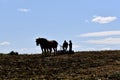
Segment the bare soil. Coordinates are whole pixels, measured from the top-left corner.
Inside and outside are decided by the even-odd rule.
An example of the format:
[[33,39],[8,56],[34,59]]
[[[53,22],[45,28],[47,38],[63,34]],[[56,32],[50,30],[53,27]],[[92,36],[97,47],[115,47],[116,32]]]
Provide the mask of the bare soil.
[[52,56],[45,57],[40,54],[28,55],[14,55],[0,54],[0,80],[42,80],[40,79],[49,80],[120,80],[120,51],[118,50],[114,51],[97,51],[75,52],[75,54],[64,54],[60,55]]

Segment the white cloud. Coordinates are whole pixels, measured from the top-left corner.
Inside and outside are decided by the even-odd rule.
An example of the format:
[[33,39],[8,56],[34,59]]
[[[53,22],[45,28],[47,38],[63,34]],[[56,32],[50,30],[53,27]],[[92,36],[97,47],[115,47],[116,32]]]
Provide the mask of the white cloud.
[[17,10],[20,12],[26,13],[30,11],[30,9],[25,8],[21,8]]
[[[99,51],[104,50],[102,51],[107,50],[114,50],[114,49],[107,47],[100,48],[96,48],[92,47],[94,48],[83,48],[79,51]],[[116,50],[116,49],[115,48],[115,50]]]
[[81,46],[74,44],[73,47],[75,49],[81,47]]
[[1,46],[11,45],[10,44],[10,42],[4,41],[5,42],[1,42],[0,45]]
[[98,23],[102,24],[109,23],[117,19],[117,17],[113,16],[104,17],[100,16],[95,16],[92,20],[92,22]]
[[111,36],[120,35],[120,31],[119,30],[117,31],[108,31],[96,32],[87,33],[79,35],[79,37],[98,37],[107,36]]
[[107,38],[95,40],[89,40],[84,42],[95,44],[100,44],[104,45],[102,44],[107,45],[120,45],[120,38],[115,38],[109,37],[111,38]]

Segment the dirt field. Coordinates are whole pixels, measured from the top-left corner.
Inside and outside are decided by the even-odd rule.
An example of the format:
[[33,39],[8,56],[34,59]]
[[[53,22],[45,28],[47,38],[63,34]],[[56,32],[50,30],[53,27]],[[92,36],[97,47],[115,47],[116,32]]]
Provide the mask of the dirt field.
[[87,52],[77,52],[74,54],[68,54],[52,56],[48,57],[44,57],[39,54],[29,55],[12,55],[0,54],[0,80],[38,80],[42,79],[47,80],[120,80],[120,51],[89,51]]

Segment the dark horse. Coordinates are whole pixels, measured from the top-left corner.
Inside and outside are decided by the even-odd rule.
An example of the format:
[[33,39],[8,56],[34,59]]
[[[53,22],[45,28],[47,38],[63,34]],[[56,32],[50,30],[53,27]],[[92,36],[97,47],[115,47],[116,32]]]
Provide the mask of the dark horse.
[[54,55],[57,51],[57,47],[58,45],[57,41],[53,40],[50,40],[50,41],[44,38],[38,38],[36,39],[36,43],[37,47],[39,44],[41,47],[42,53],[50,53],[51,54],[53,48],[54,52]]

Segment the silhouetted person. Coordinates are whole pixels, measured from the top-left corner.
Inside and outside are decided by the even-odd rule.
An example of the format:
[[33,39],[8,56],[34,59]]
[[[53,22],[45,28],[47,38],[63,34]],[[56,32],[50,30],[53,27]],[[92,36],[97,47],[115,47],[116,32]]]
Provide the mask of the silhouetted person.
[[65,40],[63,44],[63,51],[67,51],[68,45],[67,41]]
[[69,44],[69,52],[72,52],[72,41],[70,39]]

